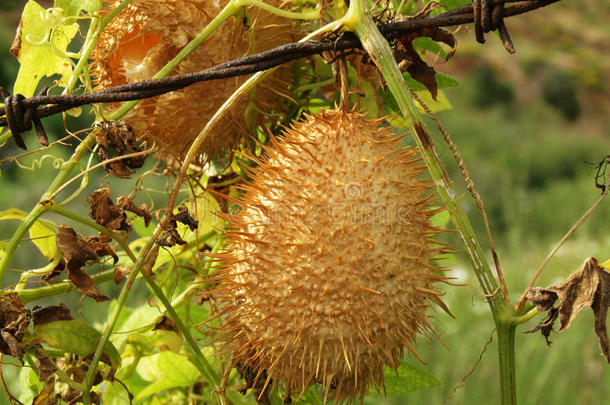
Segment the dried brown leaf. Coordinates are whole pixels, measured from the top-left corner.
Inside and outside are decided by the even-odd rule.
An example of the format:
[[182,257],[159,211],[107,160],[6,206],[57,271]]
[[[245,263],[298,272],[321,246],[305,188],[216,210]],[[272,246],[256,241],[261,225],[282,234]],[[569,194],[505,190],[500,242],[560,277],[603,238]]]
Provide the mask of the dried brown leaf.
[[142,217],[147,228],[150,223],[152,218],[145,203],[138,207],[134,204],[132,200],[125,196],[120,196],[117,201],[117,206],[126,211],[132,212],[138,216]]
[[[127,179],[131,178],[134,172],[129,169],[123,160],[119,160],[106,163],[103,166],[106,172],[111,174],[117,177]],[[112,158],[112,155],[104,149],[100,147],[98,151],[98,157],[101,163]]]
[[155,325],[153,329],[154,330],[163,330],[172,331],[178,334],[179,334],[179,331],[174,321],[170,318],[166,316],[163,316]]
[[50,376],[54,374],[57,369],[56,365],[53,362],[40,345],[36,345],[34,349],[34,353],[36,358],[39,371],[39,377],[40,381],[44,381]]
[[193,218],[188,211],[188,208],[183,204],[178,208],[178,212],[175,214],[173,219],[178,222],[182,223],[188,226],[191,231],[194,231],[198,226],[198,221]]
[[166,225],[159,236],[157,243],[161,246],[171,247],[177,244],[181,245],[185,245],[187,242],[183,240],[177,231],[176,226],[176,221],[172,220]]
[[85,238],[85,243],[95,252],[98,257],[109,256],[113,257],[113,264],[116,264],[119,258],[113,248],[109,246],[106,239],[102,239],[98,236],[94,236]]
[[126,266],[119,266],[114,268],[113,275],[113,279],[116,284],[120,284],[124,278],[131,270],[131,269]]
[[[554,320],[559,316],[560,324],[559,332],[569,328],[577,315],[586,307],[591,307],[594,313],[595,321],[595,332],[598,337],[602,353],[610,364],[610,348],[606,326],[607,311],[610,304],[610,273],[602,267],[595,258],[591,257],[585,261],[581,267],[562,282],[547,288],[534,288],[529,291],[526,298],[541,311],[549,311],[549,315],[537,326],[529,332],[541,330],[548,343],[548,336],[553,329]],[[553,305],[559,299],[559,307]]]
[[73,320],[69,309],[63,302],[58,305],[54,305],[43,307],[35,306],[32,310],[32,315],[33,321],[35,326],[45,324],[49,322],[64,320]]
[[0,327],[3,328],[10,324],[18,319],[23,312],[24,312],[25,308],[18,294],[14,292],[8,292],[0,295]]
[[88,296],[94,299],[98,302],[108,300],[109,298],[101,294],[89,275],[82,270],[87,261],[99,259],[97,253],[84,240],[80,238],[72,228],[60,224],[56,238],[58,248],[64,257],[68,271],[68,277],[79,291]]
[[74,268],[75,265],[82,267],[89,260],[97,260],[98,258],[94,250],[91,249],[83,239],[79,237],[73,229],[64,225],[60,225],[56,237],[57,244],[58,248],[62,254],[69,267],[71,262]]
[[454,55],[457,46],[457,42],[454,35],[450,32],[441,28],[425,28],[420,30],[411,32],[401,36],[397,40],[395,54],[395,58],[399,61],[399,65],[402,70],[409,72],[413,79],[419,82],[425,86],[431,94],[433,99],[437,101],[438,87],[435,76],[436,72],[434,68],[426,64],[414,47],[412,41],[420,37],[428,37],[437,42],[442,42],[451,47],[451,51],[445,57],[446,61]]
[[155,245],[151,250],[142,267],[142,272],[146,275],[152,275],[152,271],[157,259],[159,250],[159,245]]
[[105,301],[110,299],[110,298],[100,293],[97,287],[89,275],[83,271],[81,267],[71,267],[70,263],[69,261],[68,266],[68,275],[70,280],[79,291],[88,296],[92,298],[97,302]]
[[8,354],[21,360],[23,356],[23,352],[20,343],[24,336],[25,331],[29,323],[31,315],[29,310],[25,308],[18,294],[12,292],[0,295],[0,352],[4,354]]
[[90,217],[95,220],[95,222],[112,230],[121,230],[129,232],[130,228],[126,221],[127,217],[122,207],[115,206],[109,196],[110,189],[106,188],[98,189],[89,196],[88,201],[90,205]]
[[[96,131],[96,143],[99,145],[98,156],[102,162],[116,156],[121,156],[141,151],[143,146],[137,139],[131,126],[122,121],[109,121],[100,123],[100,131]],[[105,164],[104,167],[107,172],[121,178],[129,178],[133,173],[130,169],[136,169],[142,167],[146,161],[146,156],[137,156],[123,159]]]

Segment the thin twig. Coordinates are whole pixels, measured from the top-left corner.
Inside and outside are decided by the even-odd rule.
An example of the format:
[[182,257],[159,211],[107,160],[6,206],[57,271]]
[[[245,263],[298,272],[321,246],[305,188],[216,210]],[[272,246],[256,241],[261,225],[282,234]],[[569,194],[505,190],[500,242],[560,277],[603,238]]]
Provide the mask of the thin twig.
[[553,249],[541,265],[520,297],[516,305],[515,310],[518,312],[525,301],[527,294],[534,284],[547,264],[565,242],[587,218],[598,206],[605,198],[607,196],[610,186],[610,174],[609,174],[603,194],[601,196],[569,230]]
[[48,201],[53,200],[58,194],[64,190],[71,184],[75,181],[89,172],[101,166],[104,166],[110,163],[121,160],[136,157],[148,155],[156,150],[154,147],[148,149],[143,151],[117,156],[103,161],[81,172],[66,182],[47,198]]
[[495,327],[491,333],[489,339],[485,344],[478,358],[475,363],[471,369],[462,379],[460,383],[455,387],[450,395],[443,400],[442,404],[444,404],[455,397],[457,391],[465,385],[466,381],[474,372],[480,363],[486,351],[488,346],[492,343],[493,339],[493,335],[496,331]]

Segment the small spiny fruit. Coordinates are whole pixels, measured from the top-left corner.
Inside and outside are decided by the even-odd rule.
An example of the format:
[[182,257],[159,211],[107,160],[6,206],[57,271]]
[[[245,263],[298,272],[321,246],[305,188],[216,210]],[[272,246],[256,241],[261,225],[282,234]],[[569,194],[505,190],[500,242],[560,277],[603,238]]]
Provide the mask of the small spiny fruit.
[[[133,0],[105,28],[92,55],[91,72],[98,89],[149,79],[174,57],[212,21],[229,1],[223,0]],[[218,108],[245,80],[244,76],[198,83],[180,90],[143,100],[123,118],[140,138],[156,143],[167,158],[181,160],[194,140]],[[202,70],[252,52],[258,52],[294,40],[295,30],[288,20],[280,18],[254,7],[247,7],[249,26],[245,25],[241,18],[230,19],[222,24],[199,46],[175,67],[172,74],[189,73]],[[206,138],[200,150],[200,161],[216,152],[229,149],[254,126],[261,115],[252,118],[252,111],[282,111],[289,96],[284,97],[293,70],[287,65],[277,70],[269,81],[258,86],[256,94],[256,108],[250,108],[248,114],[243,114],[253,97],[242,97]],[[119,5],[122,1],[111,1],[102,10],[102,16],[107,15]],[[280,6],[286,2],[274,0],[270,4]]]
[[245,193],[240,212],[228,216],[230,249],[218,256],[226,265],[215,274],[219,285],[216,291],[223,319],[222,336],[236,364],[257,376],[260,393],[271,383],[285,388],[286,395],[301,394],[313,383],[321,383],[337,402],[362,398],[371,384],[380,391],[383,387],[383,365],[396,368],[405,348],[414,353],[416,334],[433,332],[426,315],[431,300],[446,309],[433,284],[442,279],[433,260],[443,250],[433,238],[439,230],[430,225],[432,186],[422,175],[425,169],[413,148],[400,147],[400,137],[358,113],[330,109],[297,123],[265,150],[266,156],[252,173],[252,180],[244,186]]

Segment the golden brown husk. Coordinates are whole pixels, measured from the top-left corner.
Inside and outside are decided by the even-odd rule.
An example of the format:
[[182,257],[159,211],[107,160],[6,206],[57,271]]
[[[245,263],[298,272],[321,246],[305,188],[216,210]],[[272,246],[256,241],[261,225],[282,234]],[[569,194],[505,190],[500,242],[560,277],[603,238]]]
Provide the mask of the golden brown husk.
[[379,121],[366,120],[363,115],[334,110],[307,117],[286,131],[283,140],[272,139],[274,145],[265,149],[267,156],[255,170],[252,182],[244,186],[243,210],[229,219],[230,251],[217,256],[227,265],[216,274],[220,286],[216,291],[224,316],[223,336],[235,362],[254,371],[262,384],[283,385],[287,395],[303,393],[313,383],[321,383],[337,402],[363,397],[371,385],[383,389],[383,365],[396,368],[406,346],[413,353],[417,333],[431,331],[426,313],[431,299],[443,307],[433,283],[442,279],[432,261],[442,250],[432,237],[439,231],[429,224],[431,197],[429,181],[422,177],[425,168],[420,164],[416,149],[400,147],[400,140],[389,129],[378,127]]
[[[133,0],[104,30],[92,55],[92,74],[98,89],[150,78],[169,61],[213,19],[229,0]],[[184,89],[141,101],[124,119],[131,126],[138,137],[158,144],[161,150],[180,160],[207,121],[228,97],[245,80],[244,76],[195,84]],[[241,18],[230,19],[223,24],[191,54],[176,67],[172,74],[188,73],[201,70],[247,54],[251,51],[261,51],[291,40],[295,33],[289,21],[251,7],[248,11],[252,21],[251,33],[244,25]],[[254,118],[254,122],[246,122],[244,115],[249,100],[247,96],[239,101],[206,139],[200,152],[208,156],[216,151],[230,149],[260,118],[260,114]],[[257,92],[257,107],[265,112],[274,109],[281,110],[287,99],[277,94],[286,93],[291,67],[284,67],[279,69]],[[115,1],[109,3],[101,12],[105,16],[121,2]],[[251,34],[255,39],[256,49],[249,49],[255,45],[248,40]],[[275,1],[270,3],[279,6],[285,2]]]

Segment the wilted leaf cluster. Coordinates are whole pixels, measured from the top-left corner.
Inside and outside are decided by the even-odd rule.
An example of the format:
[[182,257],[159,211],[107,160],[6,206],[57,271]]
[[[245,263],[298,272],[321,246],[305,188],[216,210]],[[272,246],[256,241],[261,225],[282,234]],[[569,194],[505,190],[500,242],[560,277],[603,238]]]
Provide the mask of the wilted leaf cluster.
[[569,328],[576,317],[583,309],[590,307],[593,311],[595,319],[594,329],[598,339],[603,356],[610,364],[610,345],[607,332],[606,322],[608,310],[610,303],[610,272],[605,268],[601,266],[597,259],[590,257],[583,263],[581,267],[562,282],[546,288],[533,288],[527,293],[527,298],[532,304],[536,305],[539,311],[548,311],[547,317],[526,333],[541,332],[550,345],[549,335],[554,329],[554,322],[558,317],[560,322],[559,332]]

